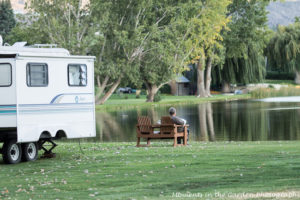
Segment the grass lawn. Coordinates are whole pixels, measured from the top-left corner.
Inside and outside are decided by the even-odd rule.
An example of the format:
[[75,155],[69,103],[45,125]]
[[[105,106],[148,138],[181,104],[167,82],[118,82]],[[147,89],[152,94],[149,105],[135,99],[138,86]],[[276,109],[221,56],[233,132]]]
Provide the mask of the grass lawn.
[[103,105],[100,105],[96,106],[96,109],[99,110],[103,109],[107,110],[111,109],[128,108],[132,108],[144,106],[163,105],[185,104],[195,104],[203,102],[225,101],[237,100],[240,99],[246,99],[250,98],[251,94],[237,95],[213,95],[213,97],[207,98],[198,98],[195,96],[178,96],[166,95],[162,95],[162,100],[159,102],[147,103],[146,100],[146,95],[141,95],[139,99],[136,99],[135,94],[122,94],[124,95],[113,94],[111,98]]
[[[81,154],[77,143],[59,143],[59,147],[56,149],[57,157],[52,159],[40,159],[35,162],[12,165],[4,165],[0,159],[0,199],[177,199],[173,195],[180,196],[182,200],[184,195],[197,195],[203,199],[236,199],[234,195],[240,195],[238,199],[248,199],[241,196],[244,192],[253,195],[259,192],[263,194],[273,193],[286,195],[290,194],[296,199],[300,199],[300,142],[296,141],[288,142],[218,142],[214,143],[192,142],[190,146],[173,148],[170,142],[154,142],[151,148],[136,148],[134,143],[83,143],[82,146],[84,154]],[[224,198],[217,198],[222,194]],[[255,199],[264,199],[260,196]]]

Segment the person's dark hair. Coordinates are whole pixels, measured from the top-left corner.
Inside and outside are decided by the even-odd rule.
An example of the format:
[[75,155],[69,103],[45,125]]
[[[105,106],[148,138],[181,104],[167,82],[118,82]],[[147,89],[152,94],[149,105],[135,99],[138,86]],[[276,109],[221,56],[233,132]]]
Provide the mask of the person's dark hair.
[[172,106],[169,110],[169,114],[172,115],[174,115],[176,113],[176,109],[173,107]]

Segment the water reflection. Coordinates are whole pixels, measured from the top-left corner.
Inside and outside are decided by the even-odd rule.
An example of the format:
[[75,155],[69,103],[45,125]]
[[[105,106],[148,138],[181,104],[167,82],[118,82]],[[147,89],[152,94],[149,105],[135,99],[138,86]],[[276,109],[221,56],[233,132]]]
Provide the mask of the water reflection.
[[[177,110],[177,115],[187,120],[190,125],[190,140],[195,141],[254,141],[277,140],[298,140],[300,137],[300,102],[272,102],[250,101],[237,101],[231,102],[206,103],[197,105],[184,105],[176,106]],[[117,141],[119,142],[136,141],[136,129],[137,117],[143,115],[151,117],[152,121],[156,122],[163,116],[168,115],[168,110],[170,106],[160,106],[148,108],[127,110],[120,110],[112,112],[97,112],[97,141]]]
[[117,121],[111,114],[111,113],[102,112],[98,112],[96,115],[97,121],[96,120],[97,134],[97,139],[99,139],[101,141],[107,140],[108,141],[112,141],[115,133],[116,134],[117,134],[118,138],[123,139],[124,135],[120,135],[119,133],[123,130],[120,128],[120,124]]
[[198,107],[198,111],[199,127],[200,133],[199,131],[200,137],[195,140],[205,141],[209,141],[207,140],[214,141],[215,141],[214,123],[213,118],[213,114],[212,107],[211,103],[208,103],[204,104],[199,104]]

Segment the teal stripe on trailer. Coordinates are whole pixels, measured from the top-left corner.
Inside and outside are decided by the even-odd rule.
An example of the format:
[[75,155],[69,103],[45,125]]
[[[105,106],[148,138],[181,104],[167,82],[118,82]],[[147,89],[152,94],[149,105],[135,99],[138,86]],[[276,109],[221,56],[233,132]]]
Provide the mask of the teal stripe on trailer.
[[[42,114],[62,113],[83,112],[93,112],[94,108],[92,103],[78,103],[76,104],[51,104],[53,105],[45,104],[27,104],[19,105],[19,110],[18,110],[20,114],[31,114],[35,113]],[[17,113],[16,109],[16,105],[0,105],[0,115],[10,115],[15,114]]]
[[2,111],[0,109],[0,115],[16,115],[16,110]]

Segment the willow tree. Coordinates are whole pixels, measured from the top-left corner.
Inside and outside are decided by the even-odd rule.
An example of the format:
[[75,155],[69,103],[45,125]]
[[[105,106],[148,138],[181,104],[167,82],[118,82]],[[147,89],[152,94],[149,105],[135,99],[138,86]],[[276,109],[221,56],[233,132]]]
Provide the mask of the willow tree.
[[265,66],[263,51],[266,45],[269,34],[267,23],[267,14],[266,7],[270,1],[264,0],[233,0],[232,4],[229,5],[228,10],[228,16],[232,17],[228,25],[229,31],[225,31],[223,34],[224,41],[223,43],[226,49],[224,65],[219,65],[216,70],[220,76],[220,82],[222,82],[223,92],[229,92],[229,87],[230,83],[242,83],[259,82],[264,78]]
[[[227,7],[231,1],[227,0],[202,0],[194,2],[195,6],[191,12],[192,18],[190,25],[191,30],[188,38],[186,44],[188,49],[192,49],[191,57],[191,61],[197,65],[197,81],[198,97],[206,97],[210,96],[210,90],[211,72],[211,68],[213,61],[214,53],[216,49],[220,48],[219,42],[223,40],[221,32],[226,26],[230,19],[226,15],[227,11]],[[207,82],[205,85],[205,76],[204,72],[207,67],[207,71],[206,78]]]
[[285,27],[283,26],[279,26],[276,33],[270,41],[265,51],[268,59],[269,64],[274,68],[289,72],[295,72],[295,83],[300,85],[300,22],[296,21],[295,23]]

